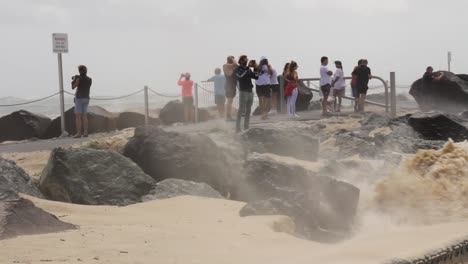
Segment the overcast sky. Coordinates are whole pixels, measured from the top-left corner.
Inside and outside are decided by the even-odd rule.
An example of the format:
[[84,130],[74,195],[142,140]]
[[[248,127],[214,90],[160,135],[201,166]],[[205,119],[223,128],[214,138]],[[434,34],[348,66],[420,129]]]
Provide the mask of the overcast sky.
[[275,68],[281,69],[286,61],[293,59],[299,63],[299,77],[318,77],[320,56],[327,55],[332,60],[341,59],[348,75],[358,58],[368,58],[374,74],[388,79],[389,71],[396,71],[398,84],[410,84],[422,75],[426,66],[432,65],[437,69],[447,69],[447,51],[453,51],[452,71],[466,74],[468,66],[468,55],[466,31],[468,21],[465,16],[468,5],[466,0],[293,0],[174,0],[168,1],[146,0],[0,0],[0,30],[2,34],[0,53],[0,75],[2,79],[0,87],[0,97],[11,96],[27,97],[47,95],[58,91],[57,57],[52,52],[52,32],[68,33],[70,53],[63,55],[65,86],[69,90],[70,77],[76,73],[76,65],[86,64],[93,81],[92,94],[97,95],[120,95],[140,89],[145,85],[166,93],[178,93],[179,89],[175,84],[181,72],[191,71],[194,80],[205,80],[211,76],[214,68],[222,65],[227,55],[246,55],[258,60],[260,56],[267,56]]

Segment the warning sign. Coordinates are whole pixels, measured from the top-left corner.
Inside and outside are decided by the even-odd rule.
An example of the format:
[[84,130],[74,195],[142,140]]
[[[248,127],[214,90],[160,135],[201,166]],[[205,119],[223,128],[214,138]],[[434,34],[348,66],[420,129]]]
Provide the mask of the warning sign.
[[53,40],[53,52],[56,53],[68,53],[68,35],[64,33],[54,33],[52,34]]

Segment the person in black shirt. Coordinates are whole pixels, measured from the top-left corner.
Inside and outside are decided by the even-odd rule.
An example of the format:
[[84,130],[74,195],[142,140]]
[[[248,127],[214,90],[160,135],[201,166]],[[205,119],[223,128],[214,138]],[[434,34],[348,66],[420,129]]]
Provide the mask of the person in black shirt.
[[359,111],[364,113],[366,95],[368,90],[368,84],[370,79],[372,79],[371,69],[366,65],[368,65],[368,61],[366,60],[362,60],[362,64],[357,68],[353,71],[353,75],[356,75],[356,83],[357,89],[359,93]]
[[438,75],[433,72],[433,67],[430,66],[426,68],[426,72],[424,73],[423,78],[424,85],[430,85],[435,79],[435,81],[439,81],[443,78],[444,74],[445,73],[442,73],[438,74]]
[[258,80],[258,75],[252,71],[251,67],[256,68],[255,62],[252,62],[247,65],[248,60],[247,56],[244,55],[239,58],[239,65],[235,72],[239,85],[239,106],[236,123],[236,131],[239,132],[241,131],[241,122],[242,114],[245,113],[244,122],[244,129],[247,130],[249,126],[251,112],[251,108],[253,103],[253,95],[252,90],[253,88],[252,79]]
[[[88,137],[88,124],[87,111],[89,103],[90,97],[90,90],[92,83],[92,79],[87,76],[87,67],[83,65],[79,65],[78,70],[80,75],[74,76],[72,83],[72,89],[76,88],[75,99],[74,98],[75,106],[75,111],[76,133],[73,138],[79,138],[83,135],[84,137]],[[83,127],[83,134],[81,133]]]

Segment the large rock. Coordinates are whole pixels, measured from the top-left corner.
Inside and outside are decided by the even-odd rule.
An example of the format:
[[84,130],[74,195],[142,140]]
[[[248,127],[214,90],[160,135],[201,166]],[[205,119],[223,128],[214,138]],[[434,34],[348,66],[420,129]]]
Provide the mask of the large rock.
[[19,197],[15,191],[1,187],[0,188],[0,240],[23,235],[31,235],[42,234],[65,231],[65,230],[76,229],[76,226],[60,221],[56,216],[52,215],[37,207],[29,200]]
[[142,198],[143,201],[149,201],[156,200],[173,198],[175,197],[188,195],[189,196],[195,196],[222,199],[222,195],[210,186],[204,183],[196,183],[196,182],[177,179],[168,179],[157,183],[156,187],[147,195]]
[[326,177],[315,175],[301,167],[278,162],[271,159],[257,155],[253,155],[246,162],[245,167],[247,174],[247,184],[250,188],[244,191],[249,203],[241,212],[242,216],[261,214],[282,214],[290,216],[296,222],[297,232],[311,239],[322,240],[323,230],[327,230],[344,234],[350,231],[356,213],[360,190],[350,184]]
[[21,111],[14,112],[6,116],[0,117],[0,127],[2,128],[0,131],[0,142],[7,141],[16,141],[29,139],[36,138],[44,138],[47,131],[52,121],[47,117],[40,115],[34,114],[23,110],[19,110]]
[[[119,114],[117,121],[117,129],[122,130],[128,128],[132,128],[145,125],[145,115],[143,114],[138,113],[134,112],[123,112]],[[156,126],[160,124],[160,120],[156,118],[149,117],[149,125]]]
[[43,197],[36,185],[32,181],[30,177],[22,168],[18,167],[14,161],[7,160],[0,157],[0,188],[33,196],[41,198]]
[[422,111],[439,110],[446,112],[458,112],[468,110],[468,75],[458,75],[448,72],[443,72],[445,75],[441,81],[434,81],[429,84],[424,84],[423,80],[420,79],[413,83],[410,93],[415,99]]
[[421,134],[424,139],[431,140],[439,140],[446,141],[450,138],[456,142],[464,141],[468,139],[468,126],[463,125],[463,121],[455,116],[452,116],[448,114],[444,114],[440,112],[430,112],[428,113],[418,113],[411,116],[408,121],[411,127],[416,131]]
[[[109,112],[103,108],[98,106],[89,106],[88,111],[89,133],[107,132],[117,130],[117,115],[113,113]],[[75,121],[74,106],[65,112],[65,121],[66,131],[71,135],[76,134],[76,126]],[[61,136],[61,121],[60,117],[53,120],[46,134],[45,138],[53,138]]]
[[114,152],[101,150],[83,149],[67,149],[57,148],[52,151],[49,161],[40,178],[40,189],[47,198],[58,201],[78,204],[91,205],[126,205],[141,202],[141,197],[149,192],[153,187],[156,182],[151,177],[147,175],[134,163],[130,160]]
[[310,103],[313,98],[313,94],[311,90],[305,85],[301,82],[299,82],[298,85],[298,92],[299,90],[298,97],[296,103],[296,111],[307,111],[309,108]]
[[[164,106],[160,111],[159,118],[164,125],[170,125],[176,123],[182,123],[185,121],[184,116],[184,106],[182,102],[178,100],[174,100],[176,101],[171,101]],[[199,122],[202,122],[210,120],[212,118],[209,112],[205,109],[199,107],[198,114]]]
[[335,136],[336,140],[336,145],[339,149],[339,151],[336,158],[341,159],[348,158],[357,155],[364,158],[370,158],[372,159],[376,157],[379,151],[379,150],[370,138],[359,133],[343,131],[339,131]]
[[173,178],[206,183],[218,191],[223,195],[227,195],[229,188],[229,179],[230,177],[229,164],[226,158],[213,141],[205,135],[197,134],[183,134],[175,132],[167,132],[161,128],[148,126],[149,127],[138,127],[135,131],[135,135],[126,146],[123,154],[134,161],[148,174],[158,181]]
[[319,140],[311,135],[314,134],[305,129],[287,128],[254,127],[250,129],[243,134],[242,137],[244,144],[249,152],[266,153],[271,153],[284,156],[294,157],[298,159],[313,161],[317,160],[319,151]]

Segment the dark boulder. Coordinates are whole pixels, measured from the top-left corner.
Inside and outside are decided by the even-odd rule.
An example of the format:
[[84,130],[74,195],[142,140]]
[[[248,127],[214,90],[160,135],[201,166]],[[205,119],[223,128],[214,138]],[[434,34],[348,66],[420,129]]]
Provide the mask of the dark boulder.
[[[159,119],[160,119],[163,125],[171,125],[175,123],[184,123],[184,106],[182,102],[178,100],[174,100],[176,101],[171,101],[164,106],[161,110],[159,115]],[[207,109],[199,108],[198,113],[199,122],[204,122],[212,119],[212,117]]]
[[60,221],[56,216],[52,215],[37,207],[29,200],[19,197],[15,191],[1,187],[0,188],[0,240],[12,238],[17,236],[28,235],[44,234],[65,231],[65,230],[76,229],[76,226]]
[[[136,127],[145,125],[145,115],[143,114],[138,113],[134,112],[124,112],[120,113],[117,119],[117,129],[121,130],[123,129]],[[149,125],[156,126],[160,124],[160,123],[159,119],[155,118],[149,117]]]
[[296,129],[291,127],[287,128],[256,127],[248,130],[242,135],[243,142],[248,152],[267,153],[271,153],[284,156],[288,156],[303,160],[314,161],[318,159],[319,147],[319,140],[311,135],[314,133],[306,129]]
[[91,205],[118,205],[122,206],[141,202],[141,197],[149,192],[153,187],[156,182],[151,177],[147,175],[134,163],[130,160],[114,152],[109,151],[86,149],[67,149],[57,148],[52,151],[49,161],[40,178],[40,189],[47,198],[58,201],[78,204]]
[[204,183],[196,183],[196,182],[177,179],[168,179],[157,183],[154,189],[150,191],[150,193],[142,198],[144,202],[148,201],[172,198],[185,195],[212,198],[223,199],[220,193],[215,190],[210,186]]
[[43,197],[36,185],[32,181],[30,177],[22,168],[18,167],[14,161],[7,160],[0,157],[0,188],[33,196],[41,198]]
[[464,141],[468,139],[468,127],[463,124],[463,120],[455,116],[450,115],[439,112],[429,112],[427,113],[418,113],[411,116],[408,121],[410,126],[416,131],[421,134],[424,139],[429,140],[439,140],[446,141],[450,138],[456,142]]
[[468,79],[466,75],[457,75],[450,72],[444,72],[444,77],[439,81],[434,81],[425,84],[422,79],[420,79],[413,83],[411,88],[410,93],[415,99],[422,111],[439,110],[445,112],[456,113],[461,111],[468,110]]
[[298,84],[298,97],[296,103],[296,111],[305,111],[309,110],[310,103],[313,98],[313,94],[311,90],[304,84],[300,81]]
[[323,234],[319,230],[327,230],[344,234],[350,231],[356,213],[360,190],[350,184],[314,174],[301,167],[278,162],[258,155],[254,155],[246,161],[245,167],[247,175],[247,189],[244,196],[249,204],[241,212],[242,216],[262,214],[283,214],[291,217],[296,223],[297,232],[311,239],[322,239],[316,236]]
[[6,116],[0,117],[0,127],[2,128],[0,131],[0,142],[7,141],[17,141],[30,139],[35,138],[44,138],[49,127],[52,121],[47,117],[40,115],[34,114],[23,110],[19,110],[21,111],[14,112]]
[[[89,106],[88,111],[88,115],[89,129],[88,133],[108,132],[113,131],[117,129],[117,115],[113,113],[109,112],[103,108],[98,106]],[[75,117],[74,110],[74,106],[65,112],[65,123],[66,131],[71,135],[77,134],[76,133]],[[61,136],[61,121],[60,117],[53,120],[46,134],[45,138],[53,138]]]
[[158,181],[173,178],[206,183],[218,191],[223,195],[227,195],[229,188],[229,179],[230,177],[229,164],[225,156],[211,139],[205,135],[197,134],[183,134],[175,132],[168,132],[160,128],[148,126],[149,127],[138,127],[135,131],[134,137],[130,139],[124,150],[124,155],[130,158],[134,161],[148,174]]

